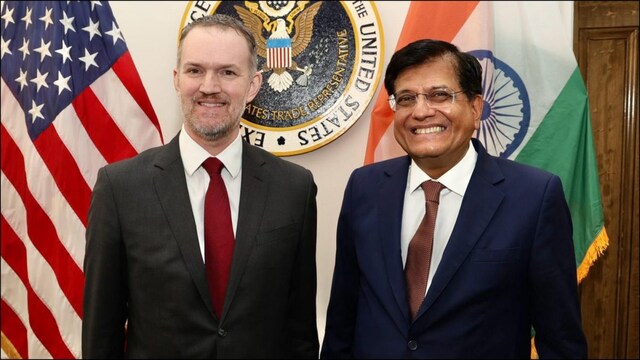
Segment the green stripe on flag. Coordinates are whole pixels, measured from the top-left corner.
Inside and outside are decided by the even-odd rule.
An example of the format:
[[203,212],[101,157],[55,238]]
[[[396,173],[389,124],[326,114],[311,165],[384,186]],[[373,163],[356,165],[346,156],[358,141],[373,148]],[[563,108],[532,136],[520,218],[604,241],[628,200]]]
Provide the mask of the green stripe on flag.
[[576,68],[540,125],[517,157],[516,161],[542,168],[559,176],[562,181],[572,217],[574,232],[573,236],[576,260],[576,264],[581,268],[578,274],[578,280],[582,280],[588,271],[589,267],[609,244],[604,227],[604,219],[591,125],[588,99],[584,83],[578,68]]

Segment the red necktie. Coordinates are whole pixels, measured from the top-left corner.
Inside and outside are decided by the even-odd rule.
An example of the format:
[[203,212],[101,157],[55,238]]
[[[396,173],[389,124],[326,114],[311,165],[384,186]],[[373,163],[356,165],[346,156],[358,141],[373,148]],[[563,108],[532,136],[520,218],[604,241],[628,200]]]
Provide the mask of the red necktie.
[[209,158],[203,162],[202,166],[208,173],[210,177],[209,186],[205,196],[204,213],[205,264],[212,303],[217,316],[221,317],[230,269],[234,244],[234,236],[227,192],[225,185],[220,173],[224,166],[217,158]]
[[431,181],[427,181],[420,184],[424,191],[426,202],[426,210],[425,215],[410,243],[408,249],[405,272],[410,309],[412,319],[414,319],[425,296],[426,288],[429,275],[433,243],[433,236],[435,227],[435,223],[439,202],[439,196],[440,192],[444,186],[437,182]]

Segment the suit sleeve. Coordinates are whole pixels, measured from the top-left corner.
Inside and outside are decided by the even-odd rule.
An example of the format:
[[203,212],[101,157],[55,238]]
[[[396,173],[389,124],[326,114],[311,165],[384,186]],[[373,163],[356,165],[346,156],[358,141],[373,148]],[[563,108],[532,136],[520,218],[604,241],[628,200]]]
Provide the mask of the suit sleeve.
[[319,345],[317,327],[316,298],[317,282],[316,253],[317,225],[317,205],[316,201],[317,187],[310,172],[306,170],[306,198],[297,257],[293,273],[291,303],[297,305],[291,307],[288,327],[292,343],[292,358],[318,359]]
[[353,189],[353,174],[346,188],[338,223],[335,265],[326,322],[326,327],[321,354],[321,358],[351,358],[357,308],[357,301],[359,285],[359,272],[353,237],[350,231],[351,213],[351,200]]
[[532,253],[532,259],[529,271],[532,287],[533,306],[532,311],[532,320],[535,333],[535,345],[540,358],[587,358],[587,346],[581,323],[581,314],[577,286],[576,263],[572,235],[572,222],[559,177],[553,176],[547,185],[539,218]]
[[84,358],[124,358],[125,340],[125,323],[127,316],[127,300],[126,263],[117,207],[107,169],[103,168],[98,173],[97,181],[94,187],[89,211],[84,262],[85,285],[84,289],[82,335],[82,350]]

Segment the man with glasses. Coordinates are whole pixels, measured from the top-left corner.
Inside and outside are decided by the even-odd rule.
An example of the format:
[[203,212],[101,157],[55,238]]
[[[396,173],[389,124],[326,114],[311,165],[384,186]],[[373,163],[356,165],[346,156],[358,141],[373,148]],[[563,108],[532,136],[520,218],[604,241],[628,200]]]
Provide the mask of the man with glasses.
[[321,358],[530,358],[532,333],[540,358],[587,358],[587,347],[581,324],[571,219],[559,176],[528,166],[491,156],[472,135],[479,128],[483,105],[481,82],[482,70],[478,60],[444,41],[419,40],[394,53],[386,71],[385,85],[394,114],[394,136],[409,155],[361,167],[353,172],[346,188],[338,224],[336,260]]

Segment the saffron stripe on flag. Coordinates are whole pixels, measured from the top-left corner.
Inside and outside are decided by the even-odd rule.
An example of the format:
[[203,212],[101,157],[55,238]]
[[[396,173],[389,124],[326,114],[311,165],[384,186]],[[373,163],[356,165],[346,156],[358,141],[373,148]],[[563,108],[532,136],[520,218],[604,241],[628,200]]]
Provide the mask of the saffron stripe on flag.
[[[477,6],[479,1],[463,1],[447,2],[447,8],[443,9],[442,2],[436,1],[411,1],[401,33],[396,46],[397,50],[416,40],[424,38],[440,39],[447,41],[451,41]],[[389,95],[384,87],[382,87],[376,100],[372,115],[364,163],[367,164],[405,154],[394,139],[391,125],[393,120],[393,113],[388,104]],[[429,26],[425,26],[425,17],[428,13]]]

